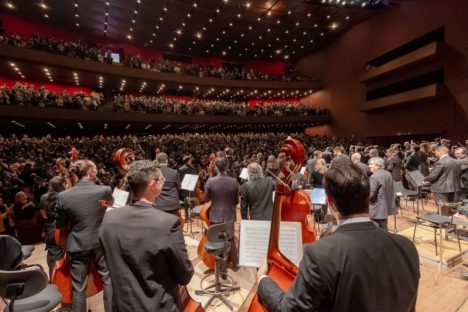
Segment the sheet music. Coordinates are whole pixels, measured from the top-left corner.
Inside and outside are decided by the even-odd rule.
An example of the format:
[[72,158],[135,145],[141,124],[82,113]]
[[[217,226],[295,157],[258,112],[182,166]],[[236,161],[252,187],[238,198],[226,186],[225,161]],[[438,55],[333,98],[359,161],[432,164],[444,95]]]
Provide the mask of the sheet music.
[[129,196],[129,192],[121,190],[116,187],[113,192],[114,203],[112,207],[113,208],[119,208],[124,206],[128,203],[127,202]]
[[181,184],[181,189],[189,191],[194,191],[196,184],[198,180],[198,175],[189,174],[185,174],[184,177],[184,178]]
[[248,180],[248,172],[247,168],[243,168],[239,176],[241,179]]
[[307,167],[302,167],[300,171],[300,173],[304,175],[306,168]]
[[[242,220],[240,228],[239,255],[239,264],[245,266],[258,267],[266,256],[268,247],[270,229],[271,221],[249,220]],[[285,222],[281,222],[280,231],[279,247],[281,252],[290,260],[297,265],[300,263],[303,254],[302,249],[302,235],[301,224],[298,222]]]

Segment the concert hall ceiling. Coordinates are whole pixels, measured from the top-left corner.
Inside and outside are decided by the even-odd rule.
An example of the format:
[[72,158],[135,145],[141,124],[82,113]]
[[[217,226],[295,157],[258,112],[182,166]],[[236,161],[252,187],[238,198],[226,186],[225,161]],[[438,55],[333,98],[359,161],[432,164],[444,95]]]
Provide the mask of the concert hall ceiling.
[[152,47],[158,50],[187,55],[200,55],[238,59],[279,60],[294,61],[325,45],[354,26],[378,12],[390,1],[388,0],[221,0],[36,0],[3,0],[0,11],[72,31],[90,35],[100,40],[128,41],[138,45]]

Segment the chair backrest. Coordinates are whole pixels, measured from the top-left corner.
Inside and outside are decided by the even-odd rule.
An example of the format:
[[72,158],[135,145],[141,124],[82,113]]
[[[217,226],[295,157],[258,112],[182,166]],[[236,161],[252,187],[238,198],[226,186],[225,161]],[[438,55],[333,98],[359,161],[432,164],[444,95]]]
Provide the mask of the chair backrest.
[[402,193],[406,190],[405,189],[403,185],[402,181],[393,181],[393,186],[395,194],[396,193]]
[[[48,284],[48,280],[47,276],[43,270],[38,267],[30,267],[21,270],[7,271],[0,270],[0,297],[8,299],[15,297],[19,299],[27,298],[36,294],[40,292],[45,289]],[[15,293],[11,293],[11,289],[9,289],[9,285],[19,283],[24,285],[24,289],[20,295],[15,296]]]
[[207,235],[209,243],[210,242],[220,242],[227,241],[233,238],[234,234],[234,221],[228,221],[228,222],[217,224],[211,225],[208,229]]
[[23,255],[21,246],[20,242],[13,237],[8,235],[0,235],[0,270],[14,270],[18,268],[21,264],[23,260]]

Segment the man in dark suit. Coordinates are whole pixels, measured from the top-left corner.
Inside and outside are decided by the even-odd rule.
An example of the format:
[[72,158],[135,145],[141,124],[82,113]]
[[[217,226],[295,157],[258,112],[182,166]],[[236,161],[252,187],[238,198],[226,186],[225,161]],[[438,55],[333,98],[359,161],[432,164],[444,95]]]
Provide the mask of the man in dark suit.
[[307,184],[312,184],[311,177],[312,179],[312,174],[315,170],[315,167],[318,159],[321,158],[322,154],[323,153],[319,150],[315,150],[317,151],[314,151],[313,155],[314,156],[309,158],[306,164],[306,170],[308,174],[307,180]]
[[360,153],[353,153],[351,156],[351,162],[361,169],[364,175],[368,176],[370,173],[368,166],[361,162],[361,157],[362,157]]
[[[192,163],[193,159],[191,155],[187,155],[183,157],[184,166],[180,167],[178,172],[179,176],[179,180],[182,184],[184,178],[186,174],[194,175],[198,175],[198,174],[197,170],[193,167]],[[184,211],[185,209],[185,213],[186,219],[188,216],[188,203],[184,201],[186,197],[193,197],[195,196],[195,192],[182,189],[181,189],[179,193],[180,195],[180,200],[185,202]]]
[[163,175],[165,180],[160,196],[156,198],[155,204],[156,208],[161,210],[172,214],[177,215],[179,210],[181,206],[179,200],[179,192],[181,184],[177,171],[168,167],[168,157],[166,153],[162,152],[157,155],[156,160]]
[[422,160],[420,152],[419,153],[420,149],[419,145],[414,144],[412,147],[411,151],[412,151],[410,155],[406,158],[404,164],[404,168],[408,171],[413,171],[418,170]]
[[459,200],[468,199],[468,156],[467,149],[464,147],[460,147],[455,149],[455,156],[460,165],[460,180],[461,184],[460,191],[457,197],[457,201]]
[[456,192],[460,192],[460,164],[448,155],[449,151],[447,147],[442,145],[436,148],[435,153],[439,160],[436,162],[432,171],[424,180],[427,184],[431,184],[431,192],[433,192],[437,203],[441,203],[454,202]]
[[[238,183],[235,179],[227,175],[227,169],[228,163],[224,157],[219,157],[215,159],[215,164],[218,174],[217,176],[208,179],[205,186],[205,202],[211,201],[209,217],[212,224],[216,224],[236,220],[236,206],[239,202],[238,191]],[[237,248],[232,238],[230,252],[233,267],[237,268],[238,261],[237,252]],[[222,263],[221,271],[226,273],[226,263]]]
[[379,157],[374,157],[369,160],[369,168],[372,174],[369,179],[370,187],[369,214],[370,219],[378,226],[386,230],[387,230],[387,223],[388,215],[392,215],[396,213],[395,198],[393,187],[393,179],[390,173],[385,170],[385,164],[383,159]]
[[350,164],[350,159],[346,154],[345,156],[345,151],[343,147],[339,146],[338,146],[334,148],[334,157],[331,162],[330,165],[330,167],[332,167],[337,164],[339,163],[344,164]]
[[299,267],[299,271],[289,290],[285,292],[270,278],[265,276],[266,260],[260,267],[258,273],[258,299],[270,311],[379,311],[383,312],[398,311],[414,311],[416,302],[420,274],[419,269],[419,258],[413,243],[403,236],[392,234],[375,226],[368,217],[369,189],[368,179],[356,165],[338,165],[327,171],[323,180],[329,207],[336,216],[338,223],[336,231],[332,234],[304,247],[304,255]]
[[263,176],[262,168],[259,164],[254,162],[248,165],[247,169],[248,173],[248,182],[244,183],[240,188],[241,198],[240,202],[242,219],[259,220],[271,220],[273,204],[272,194],[275,189],[275,182],[272,178]]
[[394,181],[401,181],[402,179],[402,173],[401,175],[402,167],[402,161],[398,154],[398,151],[393,149],[389,149],[387,152],[388,156],[386,167],[386,171],[387,169],[391,174]]
[[163,175],[154,162],[147,160],[133,162],[128,169],[127,180],[132,193],[136,201],[130,205],[110,211],[105,216],[101,230],[100,239],[108,263],[114,291],[114,311],[179,311],[182,309],[177,285],[186,285],[190,280],[194,272],[192,264],[188,256],[179,219],[173,215],[154,208],[154,201],[163,188]]
[[70,171],[78,177],[79,181],[76,185],[68,190],[61,192],[58,196],[56,226],[59,230],[69,228],[69,232],[67,250],[70,254],[71,264],[71,270],[73,293],[73,312],[86,312],[86,292],[90,263],[94,262],[103,283],[104,289],[104,305],[105,311],[111,311],[112,295],[112,290],[111,283],[107,266],[98,238],[101,225],[106,209],[104,202],[113,202],[113,199],[110,187],[97,185],[94,182],[97,174],[96,165],[92,162],[88,160],[79,160],[71,166]]

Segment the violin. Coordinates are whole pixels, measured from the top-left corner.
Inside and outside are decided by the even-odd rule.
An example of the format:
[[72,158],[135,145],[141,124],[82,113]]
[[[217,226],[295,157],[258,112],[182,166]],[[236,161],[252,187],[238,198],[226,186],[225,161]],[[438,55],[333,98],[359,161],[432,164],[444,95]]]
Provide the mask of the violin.
[[[281,150],[290,158],[282,168],[276,185],[272,219],[271,221],[270,236],[267,255],[268,267],[267,275],[278,284],[283,291],[287,291],[293,282],[298,272],[298,267],[282,254],[279,248],[279,240],[280,224],[282,217],[283,204],[291,204],[289,209],[299,202],[303,201],[302,195],[297,195],[298,191],[291,190],[292,178],[293,174],[299,172],[302,162],[304,150],[300,142],[289,137],[283,143]],[[265,307],[258,302],[258,295],[256,294],[249,307],[249,312],[266,311]],[[300,164],[294,161],[301,158]]]

